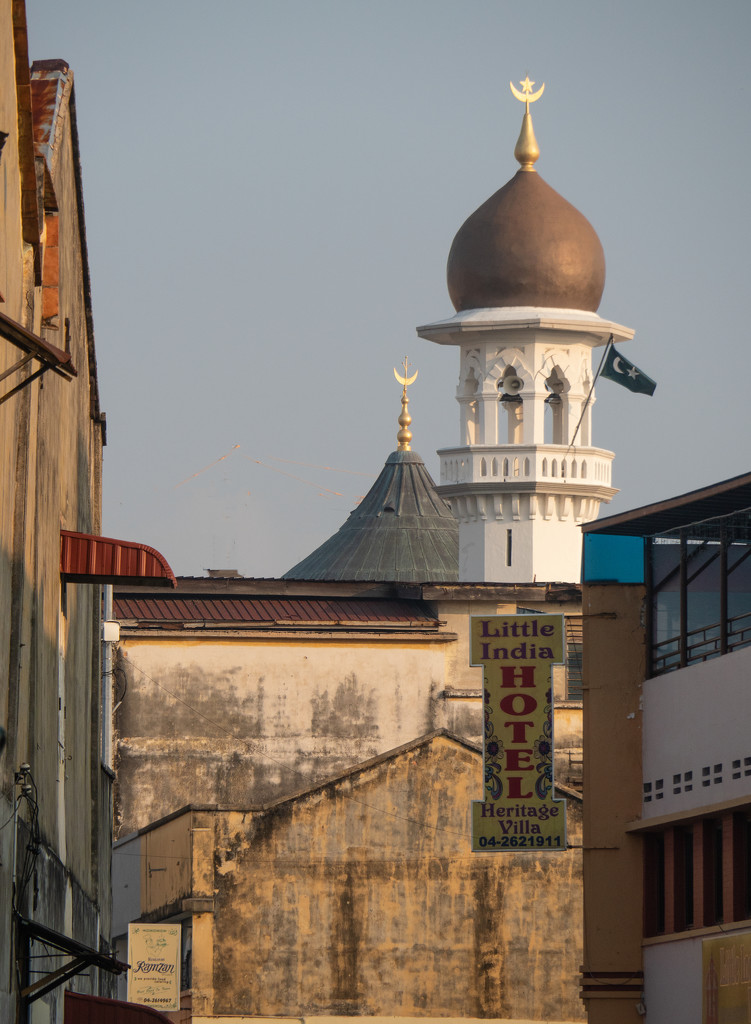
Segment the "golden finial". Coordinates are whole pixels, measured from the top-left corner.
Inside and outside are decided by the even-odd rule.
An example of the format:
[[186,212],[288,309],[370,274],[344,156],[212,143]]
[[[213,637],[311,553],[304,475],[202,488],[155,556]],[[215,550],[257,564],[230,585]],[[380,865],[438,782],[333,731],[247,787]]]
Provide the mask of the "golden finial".
[[537,101],[544,92],[545,84],[543,83],[539,90],[533,91],[534,82],[530,80],[527,73],[524,81],[520,82],[521,90],[516,89],[512,82],[510,87],[513,94],[517,99],[525,103],[525,113],[523,119],[521,131],[514,152],[514,156],[521,165],[522,170],[529,171],[534,171],[534,164],[539,157],[540,151],[534,133],[529,107],[530,103]]
[[408,428],[412,420],[407,408],[409,401],[407,394],[407,387],[415,381],[419,372],[416,370],[412,376],[408,376],[409,365],[406,355],[403,362],[404,374],[400,375],[398,371],[394,367],[394,374],[397,381],[403,385],[402,396],[402,410],[398,420],[400,428],[397,435],[398,447],[397,451],[411,451],[410,443],[412,438],[412,434]]

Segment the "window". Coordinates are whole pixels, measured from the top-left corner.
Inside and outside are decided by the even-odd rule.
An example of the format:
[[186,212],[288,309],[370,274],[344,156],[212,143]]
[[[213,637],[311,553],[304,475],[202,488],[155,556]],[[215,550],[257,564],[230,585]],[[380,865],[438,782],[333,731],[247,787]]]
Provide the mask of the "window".
[[747,919],[751,914],[751,814],[748,809],[644,834],[644,931],[647,936],[671,933]]
[[746,509],[729,515],[705,520],[655,536],[648,543],[652,629],[652,674],[656,675],[699,661],[705,661],[751,643],[751,512]]
[[582,669],[583,649],[582,618],[578,616],[566,616],[565,621],[566,651],[566,696],[568,700],[582,700],[583,695],[582,684]]

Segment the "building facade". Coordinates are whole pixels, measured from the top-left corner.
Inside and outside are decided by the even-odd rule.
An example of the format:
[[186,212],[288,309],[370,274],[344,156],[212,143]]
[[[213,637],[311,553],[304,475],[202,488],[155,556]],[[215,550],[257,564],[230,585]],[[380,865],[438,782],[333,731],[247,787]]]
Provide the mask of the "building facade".
[[[376,1018],[429,1019],[578,1020],[582,1016],[571,981],[579,951],[578,921],[579,885],[577,858],[472,855],[470,848],[470,802],[481,789],[482,761],[478,747],[439,731],[282,800],[230,809],[196,804],[116,844],[114,857],[132,870],[122,894],[142,920],[183,920],[184,972],[191,974],[193,1023],[277,1017],[301,1020]],[[568,796],[570,840],[580,842],[581,798],[562,787],[558,795]],[[540,920],[544,920],[556,938],[541,935]],[[142,863],[140,883],[132,867]],[[179,861],[179,871],[163,870]]]
[[[151,559],[142,546],[101,539],[101,474],[106,421],[100,409],[72,69],[62,60],[29,63],[25,8],[22,0],[2,0],[0,7],[0,173],[4,212],[0,231],[0,609],[0,1020],[19,1024],[73,1021],[65,1007],[65,990],[75,990],[82,1000],[113,995],[115,978],[125,968],[111,953],[112,766],[108,676],[103,680],[101,585],[142,571],[127,566]],[[161,557],[154,554],[154,575],[171,575]]]
[[[182,921],[186,1017],[196,1022],[227,1016],[353,1017],[368,1016],[581,1020],[576,974],[580,953],[581,706],[576,663],[580,645],[579,588],[553,585],[371,584],[335,581],[251,580],[232,578],[180,579],[174,594],[129,593],[118,587],[114,603],[121,630],[115,677],[119,839],[114,848],[115,930],[123,956],[128,921]],[[570,671],[556,669],[556,785],[568,801],[570,850],[560,853],[471,854],[471,800],[482,799],[483,672],[470,666],[469,617],[533,610],[569,617]]]
[[110,847],[113,775],[101,762],[99,588],[67,585],[61,573],[61,529],[90,534],[100,532],[101,470],[104,423],[99,406],[84,227],[72,71],[61,61],[29,65],[24,4],[7,0],[0,5],[0,130],[5,134],[0,163],[4,199],[0,267],[0,523],[0,720],[6,744],[0,759],[0,1015],[5,1020],[62,1020],[62,980],[52,975],[77,952],[82,963],[72,984],[82,991],[108,993],[116,963],[107,953],[110,933]]
[[748,674],[751,667],[751,476],[747,475],[586,526],[584,569],[585,808],[584,840],[585,958],[581,985],[590,1021],[617,1024],[644,1016],[655,1024],[718,1024],[745,1018],[751,997],[751,977],[747,968],[751,946],[751,755],[748,738]]

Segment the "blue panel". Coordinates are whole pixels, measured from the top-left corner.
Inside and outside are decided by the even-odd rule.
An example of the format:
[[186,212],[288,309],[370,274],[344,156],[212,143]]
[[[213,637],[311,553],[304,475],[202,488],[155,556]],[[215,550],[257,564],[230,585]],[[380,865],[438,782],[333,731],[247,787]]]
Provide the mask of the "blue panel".
[[608,534],[585,533],[583,551],[583,582],[644,583],[644,538],[632,536],[620,536]]

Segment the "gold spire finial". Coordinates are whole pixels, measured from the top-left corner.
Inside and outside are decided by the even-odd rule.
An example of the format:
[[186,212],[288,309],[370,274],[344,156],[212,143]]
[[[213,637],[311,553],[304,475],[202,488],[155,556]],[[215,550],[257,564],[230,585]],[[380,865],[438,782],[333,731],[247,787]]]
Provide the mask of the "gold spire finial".
[[528,73],[524,81],[520,81],[521,92],[510,82],[510,87],[513,94],[518,100],[525,103],[525,113],[523,119],[521,131],[514,152],[514,156],[521,165],[522,170],[529,171],[534,171],[534,164],[539,157],[540,151],[534,133],[529,107],[530,103],[537,101],[544,92],[545,84],[544,82],[538,91],[533,91],[534,81],[530,81]]
[[408,428],[412,420],[407,408],[409,401],[407,394],[407,387],[415,381],[419,371],[415,371],[411,378],[408,374],[409,365],[406,355],[403,362],[404,374],[400,375],[398,371],[394,367],[394,374],[397,381],[403,385],[401,404],[402,402],[402,410],[398,420],[400,427],[397,436],[398,446],[397,451],[411,451],[410,443],[412,438],[412,434]]

